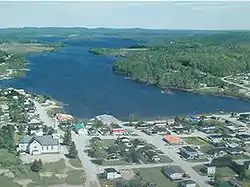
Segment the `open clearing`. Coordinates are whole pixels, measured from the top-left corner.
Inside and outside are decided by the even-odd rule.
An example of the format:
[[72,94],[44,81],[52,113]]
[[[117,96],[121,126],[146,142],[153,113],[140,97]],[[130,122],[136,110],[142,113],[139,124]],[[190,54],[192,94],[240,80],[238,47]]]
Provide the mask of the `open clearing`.
[[45,163],[41,172],[37,173],[36,173],[29,171],[24,173],[20,173],[16,175],[15,179],[6,177],[4,176],[0,176],[0,180],[4,186],[13,187],[28,186],[26,187],[45,186],[64,185],[68,186],[75,185],[83,186],[85,182],[86,178],[85,172],[80,168],[78,169],[80,170],[74,170],[69,164],[69,166],[65,164],[65,160],[63,159],[57,160],[59,161],[49,163]]
[[203,140],[199,137],[187,137],[182,139],[188,144],[194,145],[198,146],[208,144],[208,143]]
[[162,168],[161,167],[157,167],[155,168],[150,168],[136,169],[135,172],[139,172],[140,176],[145,180],[146,180],[150,181],[154,183],[159,187],[177,187],[179,183],[171,181],[163,175],[162,171],[161,173]]

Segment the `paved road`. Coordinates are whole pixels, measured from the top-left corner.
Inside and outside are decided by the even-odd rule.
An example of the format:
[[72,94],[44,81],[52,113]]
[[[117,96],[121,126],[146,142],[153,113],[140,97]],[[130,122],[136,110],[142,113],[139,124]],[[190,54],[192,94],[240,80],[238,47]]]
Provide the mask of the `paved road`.
[[102,170],[99,170],[97,165],[93,164],[91,161],[91,159],[85,152],[89,143],[89,137],[85,136],[78,135],[74,133],[72,133],[72,138],[75,143],[76,147],[78,151],[78,155],[80,160],[81,160],[87,175],[87,179],[85,185],[85,187],[100,187],[100,185],[97,176],[98,173],[102,172]]
[[231,81],[225,80],[225,78],[222,78],[221,80],[229,84],[234,85],[243,89],[246,89],[244,90],[250,91],[250,87],[247,87],[243,85],[236,83],[235,83]]
[[162,136],[151,136],[147,135],[136,129],[133,130],[141,137],[139,138],[141,138],[146,140],[147,142],[152,144],[167,155],[170,159],[172,159],[174,164],[176,165],[176,164],[182,167],[185,172],[194,180],[198,183],[199,186],[206,187],[211,187],[206,182],[208,179],[209,178],[205,176],[201,176],[194,170],[193,169],[191,163],[185,161],[179,157],[178,152],[178,148],[174,149],[169,147],[165,145],[161,137]]
[[38,102],[34,100],[33,99],[34,105],[35,107],[40,117],[40,118],[44,124],[44,125],[51,126],[54,128],[55,126],[55,121],[51,118],[50,118],[48,114],[41,104]]
[[[104,166],[100,166],[98,170],[102,170],[109,167],[112,167],[118,170],[132,169],[147,168],[161,167],[168,166],[179,165],[179,163],[171,162],[173,163],[161,163],[145,164],[139,164],[123,165],[118,165]],[[194,163],[187,163],[192,167],[200,165],[203,165],[208,163],[210,162],[198,162]]]

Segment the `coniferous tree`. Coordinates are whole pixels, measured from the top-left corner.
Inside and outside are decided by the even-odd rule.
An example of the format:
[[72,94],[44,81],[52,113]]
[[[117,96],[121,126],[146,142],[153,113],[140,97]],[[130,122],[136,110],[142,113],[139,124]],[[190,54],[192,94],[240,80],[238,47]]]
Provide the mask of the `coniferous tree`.
[[32,164],[30,168],[31,170],[31,171],[35,172],[39,172],[42,168],[40,167],[43,167],[39,164],[41,164],[40,161],[35,160]]
[[69,151],[68,157],[71,158],[77,158],[78,152],[76,148],[75,143],[72,141],[70,146]]
[[64,144],[70,146],[71,144],[72,138],[71,134],[71,130],[70,127],[68,127],[66,133],[64,134],[63,143]]

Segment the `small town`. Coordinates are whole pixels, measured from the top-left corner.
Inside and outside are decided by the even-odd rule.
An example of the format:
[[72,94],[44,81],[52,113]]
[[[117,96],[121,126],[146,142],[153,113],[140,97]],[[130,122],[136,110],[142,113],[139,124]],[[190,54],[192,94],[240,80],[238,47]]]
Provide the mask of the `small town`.
[[0,1],[0,187],[250,187],[250,6],[250,1],[170,1],[74,1],[32,1]]
[[[214,186],[219,183],[228,186],[244,187],[250,185],[250,137],[249,133],[250,113],[225,113],[177,117],[158,120],[138,120],[132,114],[128,121],[121,121],[110,115],[104,114],[88,120],[80,120],[69,114],[63,113],[59,104],[49,98],[39,95],[30,94],[22,90],[9,88],[1,90],[1,141],[0,160],[5,169],[1,169],[1,175],[22,186],[53,185],[68,184],[65,186],[84,186],[88,187],[113,186],[140,186],[197,187]],[[23,170],[24,174],[16,176],[17,171]]]

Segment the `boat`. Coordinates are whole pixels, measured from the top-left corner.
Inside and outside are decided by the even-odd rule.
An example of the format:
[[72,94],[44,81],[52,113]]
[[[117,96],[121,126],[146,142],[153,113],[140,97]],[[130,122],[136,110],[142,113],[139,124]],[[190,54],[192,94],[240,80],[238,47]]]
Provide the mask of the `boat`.
[[172,94],[172,92],[170,90],[166,89],[165,90],[161,90],[161,93],[164,94]]

